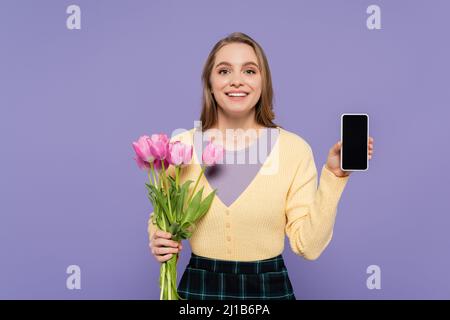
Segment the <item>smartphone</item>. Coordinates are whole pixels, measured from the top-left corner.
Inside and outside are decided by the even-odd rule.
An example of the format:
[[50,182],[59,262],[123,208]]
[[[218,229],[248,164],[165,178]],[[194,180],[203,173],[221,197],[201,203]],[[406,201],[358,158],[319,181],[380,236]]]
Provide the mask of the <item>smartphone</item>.
[[341,114],[341,141],[342,141],[340,162],[341,170],[346,171],[364,171],[368,170],[368,150],[369,128],[369,118],[368,114],[349,113]]

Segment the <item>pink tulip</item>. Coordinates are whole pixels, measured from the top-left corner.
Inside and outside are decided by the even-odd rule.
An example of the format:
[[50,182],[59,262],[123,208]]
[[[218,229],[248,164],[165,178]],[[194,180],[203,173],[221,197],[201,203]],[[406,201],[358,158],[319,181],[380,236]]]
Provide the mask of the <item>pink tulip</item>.
[[132,143],[132,145],[135,151],[137,157],[134,158],[136,161],[139,168],[147,170],[150,169],[150,164],[155,158],[152,153],[150,149],[149,140],[150,139],[148,136],[144,135],[139,138],[138,141]]
[[[157,159],[157,160],[154,161],[154,169],[157,170],[161,170],[162,168],[161,162],[163,161]],[[162,160],[164,161],[164,166],[165,170],[167,170],[170,164],[166,159]]]
[[163,160],[167,158],[169,151],[169,140],[166,134],[152,134],[151,138],[147,140],[149,140],[149,142],[150,150],[153,156],[158,160]]
[[143,161],[148,163],[154,160],[154,158],[155,158],[150,150],[150,146],[148,142],[149,137],[145,135],[139,138],[137,142],[133,142],[132,144],[137,156]]
[[211,140],[208,145],[205,148],[202,155],[202,159],[203,163],[207,166],[212,166],[219,162],[222,159],[224,150],[222,146],[221,145],[213,144]]
[[137,164],[140,169],[149,170],[150,170],[150,165],[149,163],[144,161],[139,157],[135,157],[134,160],[135,160]]
[[168,160],[170,164],[177,166],[184,165],[188,164],[191,160],[192,156],[192,150],[193,150],[192,146],[189,146],[179,141],[175,141],[175,142],[169,144],[169,149]]

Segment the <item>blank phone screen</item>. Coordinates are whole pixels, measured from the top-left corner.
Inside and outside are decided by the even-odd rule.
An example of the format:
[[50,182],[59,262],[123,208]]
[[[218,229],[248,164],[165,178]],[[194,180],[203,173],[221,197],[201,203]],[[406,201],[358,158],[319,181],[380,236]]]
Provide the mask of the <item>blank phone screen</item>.
[[343,115],[342,120],[342,170],[366,170],[368,163],[368,115]]

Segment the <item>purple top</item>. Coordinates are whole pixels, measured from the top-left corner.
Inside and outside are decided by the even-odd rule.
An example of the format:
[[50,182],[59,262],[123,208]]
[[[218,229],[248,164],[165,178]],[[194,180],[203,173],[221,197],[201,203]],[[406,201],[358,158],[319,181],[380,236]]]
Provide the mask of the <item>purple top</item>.
[[[265,160],[270,153],[279,135],[279,128],[266,128],[261,130],[258,139],[254,141],[246,148],[235,151],[224,149],[224,155],[223,162],[211,167],[207,167],[204,174],[209,183],[213,189],[217,189],[217,195],[226,206],[230,206],[240,195],[252,181],[259,171]],[[199,159],[201,159],[201,150],[196,150]],[[203,148],[205,148],[209,141],[203,141]]]

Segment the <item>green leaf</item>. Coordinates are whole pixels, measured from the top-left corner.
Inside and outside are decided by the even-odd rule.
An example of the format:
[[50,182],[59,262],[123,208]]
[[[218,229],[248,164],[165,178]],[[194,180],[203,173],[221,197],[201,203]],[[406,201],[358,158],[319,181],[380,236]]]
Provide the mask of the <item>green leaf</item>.
[[156,199],[156,201],[160,207],[161,207],[163,211],[166,216],[169,216],[170,213],[168,207],[167,202],[167,198],[164,196],[157,196]]
[[181,221],[183,217],[185,200],[187,197],[189,189],[189,187],[193,182],[192,180],[188,180],[182,185],[179,191],[178,197],[177,208],[177,221]]
[[158,187],[157,189],[154,185],[146,183],[147,184],[145,184],[149,192],[150,192],[156,195],[160,195],[161,193]]
[[194,221],[196,221],[203,217],[207,212],[209,209],[211,205],[217,190],[216,189],[210,193],[201,203],[198,210]]
[[159,229],[163,231],[168,231],[169,222],[168,222],[167,218],[163,213],[156,218],[156,222]]
[[168,181],[169,179],[170,184],[173,184],[175,187],[176,182],[174,178],[170,175],[167,175]]
[[195,223],[190,221],[186,221],[179,227],[183,230],[186,230],[191,227],[194,227],[195,229]]
[[191,238],[192,234],[192,232],[186,230],[182,230],[181,232],[180,230],[179,237],[182,239],[187,239]]
[[202,187],[194,196],[191,201],[191,202],[188,207],[186,214],[183,220],[183,222],[189,221],[190,222],[195,222],[195,218],[200,205],[200,203],[204,187]]
[[168,231],[169,232],[173,235],[176,235],[178,232],[180,228],[180,226],[177,222],[173,223],[170,227]]
[[176,235],[177,236],[172,237],[172,240],[176,241],[180,241],[182,239],[187,239],[191,237],[192,236],[192,232],[188,230],[182,229],[180,229]]

